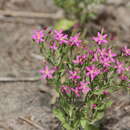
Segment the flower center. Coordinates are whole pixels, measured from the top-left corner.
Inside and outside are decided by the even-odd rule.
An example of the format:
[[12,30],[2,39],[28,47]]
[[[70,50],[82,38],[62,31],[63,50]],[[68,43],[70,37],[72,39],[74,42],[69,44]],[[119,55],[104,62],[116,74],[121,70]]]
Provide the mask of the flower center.
[[41,38],[40,33],[37,33],[37,38],[40,39]]

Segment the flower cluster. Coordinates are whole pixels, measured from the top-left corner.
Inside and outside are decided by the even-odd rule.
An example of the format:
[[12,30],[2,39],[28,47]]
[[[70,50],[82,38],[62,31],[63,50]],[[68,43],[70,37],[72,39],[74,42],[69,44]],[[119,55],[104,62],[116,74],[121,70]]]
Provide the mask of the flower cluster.
[[[63,84],[61,88],[62,88],[62,92],[65,92],[70,94],[71,92],[75,93],[76,96],[80,96],[81,93],[88,93],[91,89],[89,86],[93,80],[101,75],[104,75],[105,72],[109,73],[110,69],[110,68],[114,68],[117,73],[118,75],[119,73],[119,78],[122,80],[128,80],[128,76],[124,74],[123,73],[128,70],[130,70],[125,67],[124,63],[117,59],[117,54],[113,52],[111,48],[102,48],[101,45],[109,42],[105,39],[107,38],[107,34],[103,34],[99,32],[97,37],[93,37],[93,40],[96,41],[97,45],[99,45],[100,46],[95,49],[97,50],[87,48],[85,49],[82,48],[80,37],[79,33],[75,35],[70,37],[61,30],[60,31],[56,30],[39,30],[41,31],[36,31],[32,38],[38,43],[45,44],[47,43],[47,47],[49,47],[51,51],[52,50],[59,53],[60,48],[65,48],[61,50],[64,51],[67,47],[69,51],[69,46],[80,47],[78,48],[83,49],[81,54],[82,55],[76,55],[75,58],[71,58],[71,56],[69,57],[71,61],[70,65],[72,66],[73,64],[73,71],[70,69],[65,70],[65,72],[70,72],[67,74],[65,74],[67,78],[66,80],[70,80],[73,84],[73,86]],[[41,70],[38,72],[42,75],[42,79],[53,79],[54,73],[57,70],[51,69],[49,69],[47,65]],[[125,56],[129,56],[130,49],[126,46],[122,49],[122,51]],[[90,80],[89,85],[87,80],[84,82],[81,81],[88,78],[89,82]],[[78,71],[74,70],[75,67],[78,67]],[[52,56],[56,57],[54,53],[53,52]],[[66,56],[65,55],[64,53],[61,57],[62,57]],[[105,91],[103,93],[107,95]],[[52,62],[57,60],[54,59]],[[63,62],[63,60],[60,61]],[[64,63],[59,63],[62,64]]]
[[65,92],[67,94],[71,94],[72,92],[78,97],[82,96],[80,95],[82,94],[86,94],[92,89],[88,86],[89,82],[85,82],[81,81],[79,85],[80,86],[78,86],[74,88],[67,86],[62,86],[61,88],[62,92]]
[[45,41],[45,40],[48,36],[48,35],[52,36],[50,37],[52,41],[51,40],[50,47],[51,49],[56,50],[58,47],[55,45],[58,43],[60,44],[58,45],[67,44],[71,46],[78,46],[78,47],[80,46],[82,41],[80,39],[80,35],[79,33],[75,35],[70,37],[61,30],[60,31],[56,30],[53,30],[55,31],[44,29],[46,30],[42,30],[34,31],[34,35],[33,33],[32,38],[36,43],[41,43]]
[[110,48],[106,49],[107,48],[100,49],[98,48],[94,54],[94,56],[93,61],[97,61],[101,63],[104,67],[108,67],[111,66],[111,63],[115,62],[115,58],[113,57],[117,56],[117,54],[113,53],[111,49]]
[[[126,46],[121,49],[121,53],[117,54],[115,53],[113,48],[108,47],[103,45],[108,43],[107,36],[108,35],[98,32],[98,36],[92,38],[95,42],[96,46],[88,47],[88,43],[87,43],[80,39],[80,34],[74,34],[72,37],[62,31],[46,29],[44,30],[36,31],[32,38],[40,46],[40,50],[46,60],[46,62],[43,69],[39,70],[40,76],[41,74],[41,79],[46,79],[49,83],[53,83],[56,87],[56,89],[59,94],[59,103],[61,110],[61,112],[65,111],[65,115],[69,113],[66,120],[70,119],[70,115],[73,113],[72,110],[76,113],[78,112],[81,113],[79,121],[81,119],[87,120],[86,117],[89,118],[89,121],[92,122],[100,118],[96,117],[98,112],[105,110],[105,106],[109,106],[106,101],[105,103],[106,97],[110,95],[112,91],[114,91],[120,87],[125,87],[129,89],[129,84],[130,78],[129,74],[130,72],[130,68],[125,63],[123,57],[128,60],[130,55],[130,49]],[[73,108],[68,107],[69,105]],[[78,120],[79,117],[75,119]],[[79,124],[79,129],[81,124]],[[87,116],[86,112],[87,110]],[[73,115],[76,116],[78,115]]]
[[55,40],[59,41],[60,44],[67,43],[68,43],[68,35],[64,34],[62,30],[59,31],[57,30],[54,31],[54,36],[53,36]]

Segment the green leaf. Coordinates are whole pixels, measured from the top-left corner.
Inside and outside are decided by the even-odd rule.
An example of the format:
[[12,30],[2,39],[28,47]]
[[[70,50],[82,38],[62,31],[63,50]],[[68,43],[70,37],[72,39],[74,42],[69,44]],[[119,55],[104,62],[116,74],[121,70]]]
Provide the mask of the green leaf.
[[101,105],[101,106],[96,108],[96,109],[101,111],[105,109],[105,104]]
[[63,126],[65,128],[68,130],[73,130],[73,129],[68,123],[64,123]]
[[65,118],[63,112],[59,109],[54,109],[53,112],[58,119],[63,123],[65,123]]
[[73,130],[73,128],[68,124],[66,120],[63,112],[59,109],[54,109],[53,112],[57,118],[61,121],[61,123],[65,129],[66,128],[68,130]]
[[102,94],[104,90],[102,89],[98,89],[100,90],[95,90],[94,93],[96,95],[101,95]]
[[63,19],[59,21],[59,23],[58,21],[54,27],[55,29],[60,30],[67,30],[71,28],[76,22],[77,21],[74,21],[66,19]]
[[81,125],[84,130],[99,130],[99,129],[88,121],[88,120],[83,119],[81,120],[80,121]]
[[80,120],[80,121],[82,128],[85,128],[86,124],[86,120],[84,119]]
[[73,124],[74,129],[75,128],[79,127],[80,123],[79,124],[79,120],[76,120]]
[[96,113],[96,115],[94,119],[91,123],[91,124],[95,124],[95,123],[100,121],[102,118],[103,120],[104,114],[103,110],[102,112],[97,111],[99,112]]

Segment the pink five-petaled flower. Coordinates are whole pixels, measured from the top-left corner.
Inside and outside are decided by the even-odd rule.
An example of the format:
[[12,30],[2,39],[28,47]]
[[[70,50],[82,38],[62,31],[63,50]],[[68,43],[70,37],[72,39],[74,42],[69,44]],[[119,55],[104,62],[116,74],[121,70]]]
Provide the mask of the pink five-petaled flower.
[[118,61],[116,61],[115,69],[116,68],[117,69],[117,73],[120,74],[124,72],[126,70],[123,63]]
[[57,50],[58,47],[56,46],[56,42],[53,42],[51,46],[50,44],[50,48],[53,50]]
[[122,47],[122,50],[125,56],[130,56],[130,48],[129,50],[127,46],[126,45],[123,49]]
[[113,61],[114,63],[115,61],[114,57],[117,56],[115,53],[114,54],[110,48],[107,50],[105,49],[99,50],[100,55],[99,59],[100,63],[102,63],[104,67],[109,67]]
[[44,39],[44,34],[42,30],[38,30],[37,32],[36,30],[32,36],[32,38],[36,43],[40,43],[44,41],[43,37]]
[[95,65],[90,66],[86,67],[86,72],[87,70],[86,75],[89,76],[91,79],[91,81],[94,80],[95,77],[100,74],[100,70],[98,68],[97,69]]
[[114,58],[112,58],[118,55],[114,53],[113,53],[111,49],[109,48],[107,52],[107,55],[111,62],[115,62]]
[[97,37],[93,37],[93,39],[96,43],[97,41],[97,45],[98,43],[99,45],[108,43],[107,39],[106,41],[107,35],[107,34],[102,35],[99,31],[98,34],[98,36]]
[[106,48],[100,49],[99,48],[94,52],[92,61],[101,61],[105,58],[104,57],[106,58],[107,53],[106,55],[107,51]]
[[58,41],[59,41],[60,44],[67,43],[68,43],[68,35],[63,33],[63,31],[61,29],[60,31],[56,30],[54,32],[54,39]]
[[107,57],[108,58],[103,57],[105,58],[100,59],[100,63],[103,64],[104,67],[108,67],[111,66],[111,62],[109,58]]
[[55,71],[55,69],[49,69],[48,66],[45,66],[43,69],[39,70],[39,72],[41,75],[42,76],[41,79],[52,79],[53,78],[53,74]]
[[82,65],[87,57],[87,54],[86,56],[85,54],[81,56],[77,56],[75,61],[74,59],[73,62],[75,64],[81,64]]
[[61,89],[62,92],[68,94],[72,93],[71,92],[71,88],[68,86],[62,86]]
[[70,77],[69,75],[69,79],[71,79],[75,80],[76,79],[80,79],[80,77],[77,73],[77,71],[69,71]]
[[91,82],[85,82],[81,81],[80,84],[81,85],[77,88],[82,91],[82,93],[86,94],[91,90],[88,86],[88,84]]
[[80,39],[79,41],[80,34],[79,33],[74,36],[71,36],[69,42],[70,45],[73,46],[80,46],[80,45],[82,41]]

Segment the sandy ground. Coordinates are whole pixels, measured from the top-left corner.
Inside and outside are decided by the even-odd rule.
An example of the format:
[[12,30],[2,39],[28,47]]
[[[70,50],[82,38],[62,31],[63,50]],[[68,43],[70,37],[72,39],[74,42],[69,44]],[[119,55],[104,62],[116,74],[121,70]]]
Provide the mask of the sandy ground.
[[[39,129],[46,130],[54,130],[50,127],[53,123],[53,117],[51,113],[51,109],[50,104],[51,96],[47,93],[41,93],[38,89],[46,87],[43,82],[39,81],[33,82],[0,82],[0,130],[35,130]],[[23,22],[20,22],[16,22],[15,18],[6,17],[4,20],[1,20],[2,16],[0,14],[0,77],[37,77],[37,71],[42,65],[42,61],[37,59],[32,56],[32,54],[39,54],[39,49],[38,51],[37,45],[34,45],[31,40],[31,36],[34,29],[38,29],[43,25],[52,25],[54,20],[48,19],[25,19],[23,18],[19,20]],[[108,4],[102,8],[103,12],[98,19],[98,24],[105,27],[109,32],[114,32],[116,40],[115,45],[124,46],[122,45],[126,44],[130,45],[130,4],[129,0],[115,0],[113,3],[113,0],[109,0]],[[52,0],[0,0],[0,9],[4,10],[25,11],[52,13],[56,12],[58,9],[53,5]],[[118,117],[116,121],[113,125],[110,121],[110,123],[106,123],[105,127],[109,130],[130,130],[130,116],[123,116],[120,119],[120,115],[114,115]],[[128,109],[130,105],[130,102],[125,99],[117,102],[126,102]],[[130,114],[130,111],[126,111],[123,115],[127,114],[128,115]],[[20,120],[20,117],[27,119],[27,121]],[[32,120],[30,125],[28,120]],[[122,109],[119,109],[119,111],[122,113]],[[41,24],[35,24],[39,22]],[[29,22],[24,22],[25,21],[31,21]],[[118,109],[116,111],[118,114]],[[107,121],[111,119],[110,117]],[[126,98],[129,99],[129,97]]]
[[[50,102],[50,98],[49,94],[44,93],[40,93],[39,89],[45,87],[44,83],[40,81],[33,82],[6,82],[4,83],[0,82],[0,130],[34,130],[39,129],[46,130],[50,130],[50,124],[52,121],[52,116],[49,103]],[[42,61],[39,60],[33,57],[32,54],[39,54],[39,50],[36,45],[33,44],[31,38],[34,29],[38,29],[42,26],[34,23],[37,23],[37,19],[31,19],[33,25],[28,22],[22,22],[27,20],[22,19],[21,22],[16,22],[15,17],[12,22],[6,22],[6,17],[4,21],[0,20],[0,77],[34,77],[34,79],[37,75],[37,71],[42,65]],[[42,0],[0,0],[0,8],[5,10],[24,11],[42,12],[49,13],[56,12],[56,8],[52,6],[52,1]],[[46,25],[51,24],[50,20],[46,19],[41,19],[40,22]],[[33,125],[32,125],[25,121],[19,119],[19,117],[26,119],[32,120]],[[38,124],[39,128],[36,127]]]

